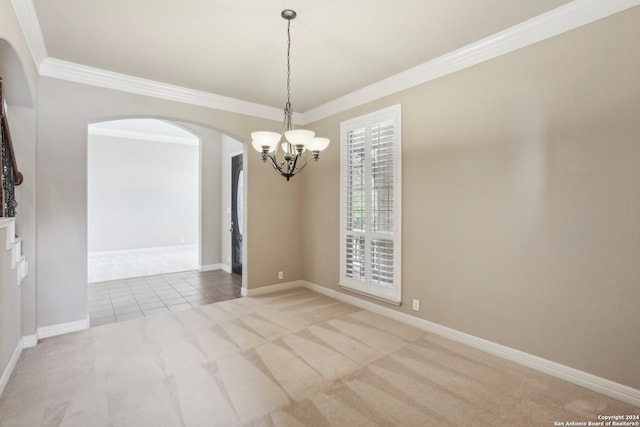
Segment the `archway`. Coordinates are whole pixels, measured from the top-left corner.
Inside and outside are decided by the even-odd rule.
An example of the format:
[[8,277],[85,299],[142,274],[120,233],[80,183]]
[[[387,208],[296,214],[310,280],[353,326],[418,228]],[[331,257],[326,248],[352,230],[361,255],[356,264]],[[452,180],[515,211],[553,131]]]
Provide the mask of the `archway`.
[[34,98],[28,82],[26,73],[17,53],[11,45],[5,39],[0,39],[0,76],[4,81],[4,97],[11,106],[18,107],[33,108],[34,104]]
[[[222,188],[230,185],[221,173],[225,153],[229,152],[228,145],[233,141],[242,153],[242,144],[208,127],[173,120],[149,118],[120,119],[90,123],[88,132],[87,191],[88,233],[88,274],[90,283],[128,278],[125,283],[142,285],[141,276],[161,282],[160,273],[171,283],[164,283],[167,292],[191,292],[195,295],[181,295],[194,304],[234,295],[207,295],[204,289],[192,289],[188,285],[200,285],[203,277],[193,273],[222,270],[231,271],[224,257],[223,244],[228,227]],[[89,312],[93,324],[103,324],[96,315],[108,317],[110,307],[106,313],[96,309],[89,294]],[[160,301],[146,287],[150,300],[149,312],[157,311]],[[111,244],[124,236],[127,244],[120,250]],[[242,278],[238,277],[235,281],[239,290]],[[119,313],[114,312],[112,316],[117,322]],[[105,193],[109,196],[106,200],[99,201]],[[131,313],[120,313],[123,319]],[[177,300],[181,300],[181,296],[173,293]],[[140,174],[141,164],[145,174]],[[155,171],[155,176],[146,174]],[[169,309],[175,308],[167,303]]]

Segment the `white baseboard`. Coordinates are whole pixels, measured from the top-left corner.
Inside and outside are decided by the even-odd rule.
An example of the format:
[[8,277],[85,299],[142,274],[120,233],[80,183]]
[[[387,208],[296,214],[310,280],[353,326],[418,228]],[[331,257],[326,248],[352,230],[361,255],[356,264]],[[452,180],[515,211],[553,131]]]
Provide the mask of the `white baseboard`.
[[22,347],[25,348],[29,348],[34,347],[36,346],[38,342],[38,338],[37,334],[32,334],[34,335],[23,336],[22,341]]
[[[252,289],[242,288],[241,292],[243,296],[258,296],[303,287],[332,298],[370,311],[461,343],[552,376],[638,407],[640,407],[640,390],[615,382],[518,350],[505,346],[410,315],[315,284],[305,281],[299,280]],[[89,327],[89,317],[85,320],[78,321],[38,328],[37,338],[45,338],[86,329]],[[37,341],[36,336],[32,335],[21,339],[0,379],[0,396],[14,369],[22,349],[35,345]]]
[[156,252],[173,251],[180,249],[193,249],[199,246],[196,244],[183,244],[179,245],[158,247],[143,248],[123,249],[118,250],[96,251],[88,251],[88,257],[90,258],[94,257],[109,256],[124,256],[141,253],[148,252],[152,253]]
[[198,271],[203,272],[219,270],[225,270],[225,266],[227,268],[224,264],[216,264],[202,265],[198,267]]
[[640,407],[640,390],[593,375],[528,353],[505,346],[413,316],[315,284],[301,280],[303,286],[314,291],[341,301],[373,312],[418,328],[470,346],[502,358],[533,369],[632,405]]
[[23,348],[23,342],[20,338],[13,353],[0,377],[0,396],[1,396],[14,370],[20,355]]
[[37,335],[38,339],[46,338],[64,334],[83,330],[88,329],[90,326],[89,316],[87,315],[86,319],[77,321],[43,327],[38,328]]
[[0,378],[0,396],[1,396],[15,368],[17,362],[23,349],[34,347],[38,344],[38,339],[51,337],[77,331],[83,330],[89,328],[89,315],[85,320],[70,322],[62,324],[54,325],[38,328],[37,333],[35,334],[21,337],[11,357]]
[[29,335],[21,337],[11,357],[0,378],[0,396],[2,396],[4,390],[14,370],[23,349],[31,348],[36,346],[39,338],[45,338],[85,329],[89,328],[89,319],[88,315],[86,320],[39,328],[37,334]]
[[305,286],[306,282],[298,280],[299,281],[294,281],[278,284],[260,287],[255,289],[247,289],[243,287],[241,290],[241,295],[247,297],[262,295],[278,292],[284,291]]

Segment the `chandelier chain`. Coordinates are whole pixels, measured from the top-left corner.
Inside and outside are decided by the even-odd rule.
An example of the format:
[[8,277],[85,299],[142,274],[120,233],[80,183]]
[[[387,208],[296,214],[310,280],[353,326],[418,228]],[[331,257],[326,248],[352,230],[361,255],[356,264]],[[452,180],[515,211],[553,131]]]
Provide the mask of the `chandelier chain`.
[[288,20],[287,29],[287,35],[288,39],[287,46],[287,105],[290,109],[290,55],[291,41],[291,37],[290,30],[291,20]]

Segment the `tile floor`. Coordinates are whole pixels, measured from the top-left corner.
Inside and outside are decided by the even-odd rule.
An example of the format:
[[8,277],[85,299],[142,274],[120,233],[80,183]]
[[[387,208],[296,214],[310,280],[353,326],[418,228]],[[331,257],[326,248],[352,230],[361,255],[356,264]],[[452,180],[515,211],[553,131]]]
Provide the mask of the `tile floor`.
[[240,297],[241,281],[240,275],[226,273],[222,271],[201,272],[195,271],[182,272],[94,283],[88,284],[88,306],[91,327],[151,316],[155,314],[173,312],[198,306],[232,299]]

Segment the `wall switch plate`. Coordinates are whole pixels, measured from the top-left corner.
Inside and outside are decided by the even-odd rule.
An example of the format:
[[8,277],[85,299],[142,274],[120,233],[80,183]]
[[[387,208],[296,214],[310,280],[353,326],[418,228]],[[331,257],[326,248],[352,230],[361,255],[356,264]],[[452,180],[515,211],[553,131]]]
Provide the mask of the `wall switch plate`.
[[412,308],[414,311],[419,311],[420,307],[420,301],[417,299],[413,299],[413,303]]
[[281,270],[279,273],[278,271],[278,279],[281,280],[284,278],[284,274]]

